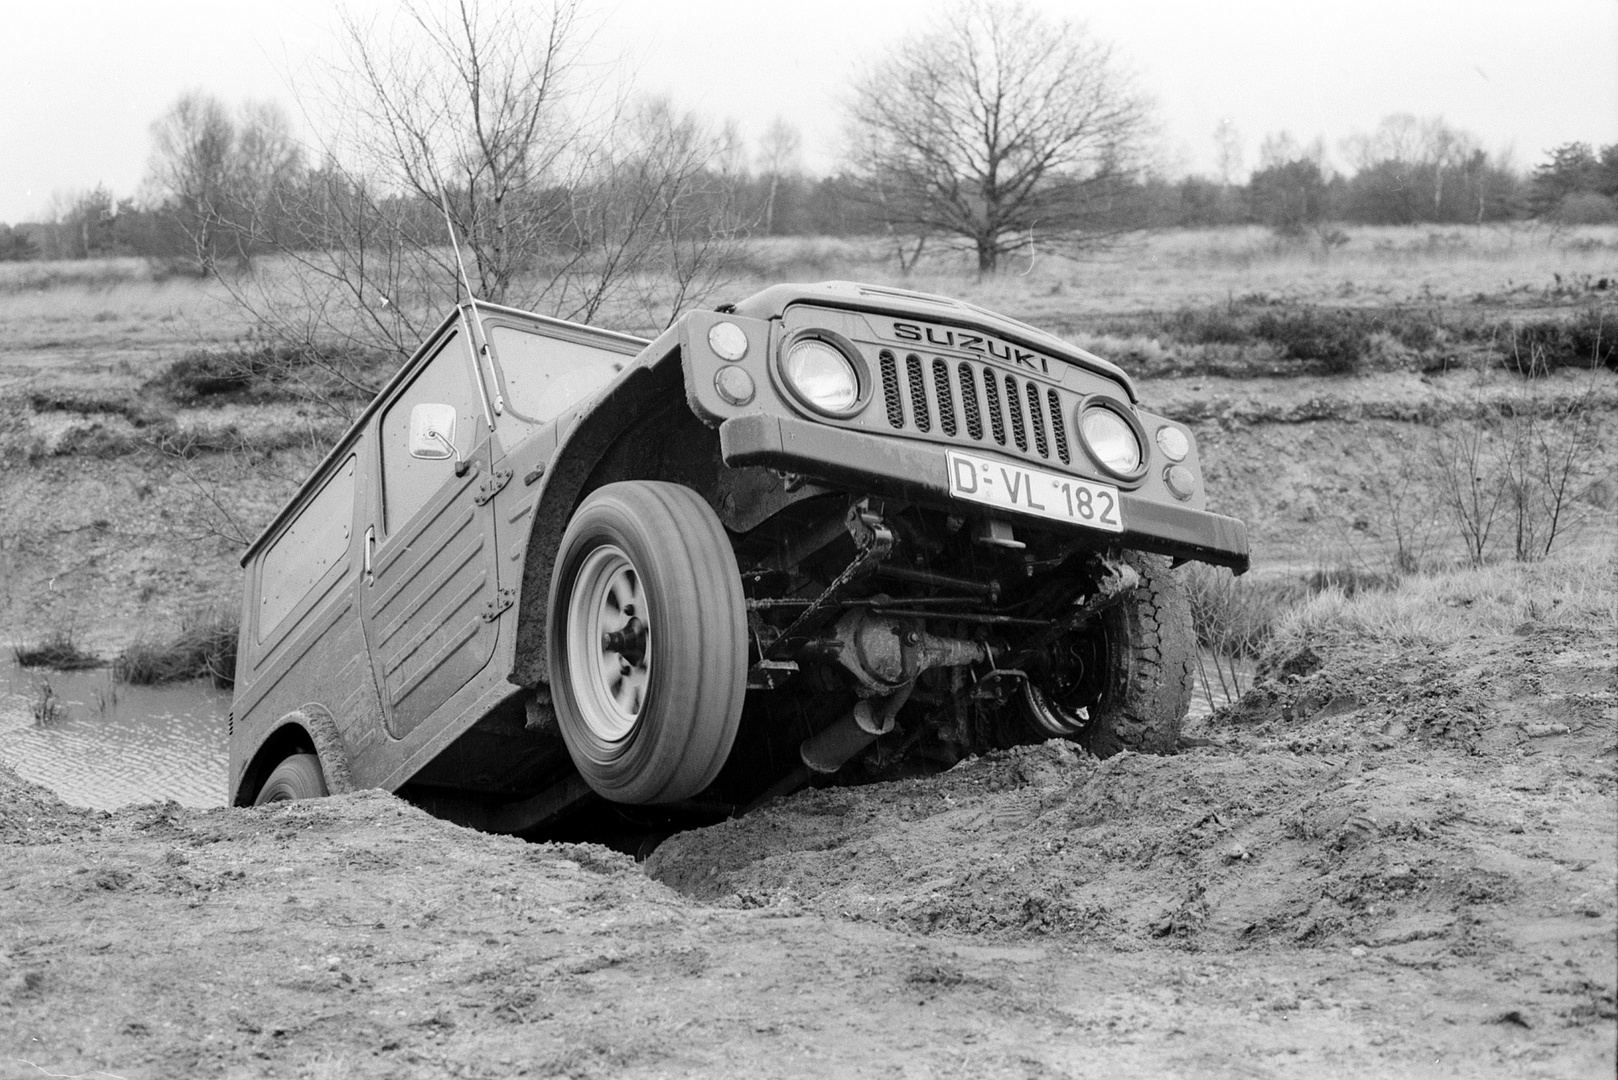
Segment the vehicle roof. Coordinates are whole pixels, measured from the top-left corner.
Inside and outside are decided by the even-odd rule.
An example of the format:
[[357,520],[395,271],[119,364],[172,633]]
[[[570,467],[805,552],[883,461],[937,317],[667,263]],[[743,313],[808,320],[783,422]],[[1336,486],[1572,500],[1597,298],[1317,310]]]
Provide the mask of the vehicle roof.
[[[460,321],[461,314],[468,305],[460,304],[441,321],[366,406],[271,521],[249,545],[240,558],[240,565],[245,566],[296,510],[325,476],[329,468],[346,453],[370,419],[396,388],[411,377],[452,325]],[[476,309],[487,314],[512,316],[527,321],[592,336],[640,351],[651,342],[647,339],[483,301],[474,301]]]
[[1133,379],[1115,364],[1022,321],[961,300],[935,294],[841,280],[814,283],[787,283],[771,286],[728,308],[739,315],[766,320],[780,316],[788,305],[798,303],[911,316],[926,320],[941,320],[1017,339],[1020,343],[1045,351],[1074,365],[1094,371],[1122,384],[1132,404],[1139,401]]

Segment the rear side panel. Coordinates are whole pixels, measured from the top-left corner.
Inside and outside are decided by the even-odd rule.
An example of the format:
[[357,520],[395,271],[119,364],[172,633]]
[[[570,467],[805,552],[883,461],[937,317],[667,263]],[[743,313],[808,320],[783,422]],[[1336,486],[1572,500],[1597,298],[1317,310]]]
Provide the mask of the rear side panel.
[[[248,566],[230,737],[229,785],[232,803],[252,796],[252,790],[242,790],[255,754],[288,715],[313,702],[330,712],[355,762],[380,734],[382,713],[361,626],[358,595],[362,548],[357,505],[366,498],[368,485],[364,443],[354,442],[350,458],[336,458],[327,484],[308,492],[301,510],[280,520],[277,533],[258,546]],[[302,573],[298,567],[314,567],[317,572]]]

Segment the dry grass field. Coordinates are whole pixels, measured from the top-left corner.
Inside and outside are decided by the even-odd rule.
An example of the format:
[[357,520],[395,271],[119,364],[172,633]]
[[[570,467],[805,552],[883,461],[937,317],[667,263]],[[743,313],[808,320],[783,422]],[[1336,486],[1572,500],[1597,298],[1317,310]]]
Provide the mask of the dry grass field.
[[[1187,567],[1206,663],[1225,675],[1180,754],[1092,759],[1061,742],[971,760],[937,777],[808,791],[736,820],[672,837],[642,866],[597,846],[531,845],[464,832],[376,791],[255,811],[138,807],[106,815],[69,807],[0,771],[0,1074],[389,1076],[1612,1076],[1618,1018],[1618,357],[1618,228],[1513,228],[1346,230],[1346,242],[1280,241],[1260,229],[1157,233],[1064,258],[1039,248],[1004,275],[979,281],[962,256],[931,252],[907,275],[879,240],[749,242],[718,303],[778,280],[856,279],[955,295],[1042,326],[1134,370],[1146,403],[1196,428],[1213,507],[1248,520],[1257,566],[1246,578]],[[219,364],[264,344],[214,283],[156,277],[143,263],[0,265],[0,640],[71,642],[105,658],[237,604],[240,543],[264,524],[359,403],[268,374],[219,381]],[[625,306],[605,323],[648,334],[656,321]],[[1488,513],[1453,496],[1483,489]]]

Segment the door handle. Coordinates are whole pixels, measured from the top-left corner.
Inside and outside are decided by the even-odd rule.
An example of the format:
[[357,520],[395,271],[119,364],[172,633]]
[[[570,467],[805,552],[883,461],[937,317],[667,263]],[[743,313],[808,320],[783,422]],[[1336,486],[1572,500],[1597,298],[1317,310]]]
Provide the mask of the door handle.
[[373,559],[375,544],[375,533],[374,526],[369,526],[366,531],[364,539],[363,560],[363,573],[366,586],[374,585]]

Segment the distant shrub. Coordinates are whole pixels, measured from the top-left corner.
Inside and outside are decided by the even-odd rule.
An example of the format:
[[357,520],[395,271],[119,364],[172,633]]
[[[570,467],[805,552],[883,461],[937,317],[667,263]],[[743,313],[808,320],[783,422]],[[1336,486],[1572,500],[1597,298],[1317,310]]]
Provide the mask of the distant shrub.
[[1364,570],[1348,566],[1340,566],[1314,570],[1303,579],[1308,591],[1312,595],[1331,589],[1340,590],[1347,597],[1352,597],[1361,592],[1384,591],[1397,588],[1400,580],[1397,575]]
[[1554,217],[1558,223],[1566,225],[1597,225],[1618,222],[1618,204],[1612,197],[1592,191],[1581,191],[1567,194],[1560,200],[1554,212]]
[[142,640],[129,645],[114,662],[114,677],[133,685],[152,685],[198,678],[210,678],[216,687],[227,688],[233,685],[238,635],[238,620],[236,614],[212,611],[185,618],[178,635],[163,641]]
[[0,222],[0,262],[13,261],[26,261],[38,258],[40,254],[38,245],[21,229]]
[[1106,321],[1095,328],[1101,333],[1161,337],[1185,345],[1268,345],[1284,359],[1306,365],[1299,372],[1342,374],[1355,372],[1369,350],[1371,335],[1381,328],[1377,315],[1359,310],[1288,304],[1261,298],[1253,298],[1208,308],[1184,308],[1171,312],[1149,313]]
[[1581,368],[1604,367],[1618,370],[1618,309],[1589,307],[1571,319],[1550,317],[1509,323],[1499,328],[1496,344],[1502,356],[1503,366],[1527,376],[1564,368]]
[[1371,329],[1370,320],[1357,311],[1310,307],[1288,307],[1262,314],[1255,325],[1254,334],[1281,347],[1285,356],[1301,361],[1314,361],[1330,374],[1348,374],[1357,369],[1368,348]]
[[81,649],[68,631],[58,630],[34,646],[13,645],[13,654],[18,665],[25,668],[47,668],[60,671],[82,670],[99,666],[103,663],[98,657]]
[[31,391],[28,396],[29,405],[35,413],[54,412],[73,412],[88,415],[106,415],[123,416],[137,427],[145,426],[157,419],[146,404],[124,391],[112,389],[102,390],[79,388],[48,387]]
[[[185,406],[224,398],[253,401],[300,401],[310,397],[351,401],[368,401],[395,366],[381,355],[360,355],[317,347],[249,343],[226,349],[196,349],[183,354],[141,387]],[[345,372],[343,377],[332,376],[338,370]]]
[[171,364],[160,378],[166,383],[171,396],[192,399],[244,391],[267,369],[259,357],[249,353],[214,353],[199,351],[187,354]]
[[[1115,316],[1080,328],[1095,349],[1148,373],[1206,373],[1236,377],[1264,375],[1346,374],[1358,371],[1370,357],[1397,357],[1397,363],[1432,371],[1472,357],[1483,363],[1496,362],[1527,375],[1565,368],[1618,367],[1618,307],[1595,300],[1612,287],[1612,279],[1587,276],[1559,284],[1555,296],[1571,296],[1586,301],[1579,310],[1529,319],[1491,318],[1484,312],[1408,304],[1373,308],[1349,308],[1285,303],[1258,294],[1215,306]],[[1411,354],[1384,350],[1389,341]]]
[[138,451],[149,444],[148,439],[142,435],[112,428],[99,422],[95,422],[85,426],[68,428],[55,442],[51,449],[51,456],[91,458],[103,460],[112,460]]
[[160,374],[147,382],[143,388],[156,391],[180,403],[192,403],[205,398],[244,393],[271,370],[272,355],[265,349],[248,350],[192,350],[166,366]]
[[61,287],[109,288],[125,284],[149,282],[155,279],[152,270],[143,259],[129,257],[62,259],[8,263],[0,268],[0,293],[12,293],[28,291],[44,291]]

